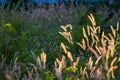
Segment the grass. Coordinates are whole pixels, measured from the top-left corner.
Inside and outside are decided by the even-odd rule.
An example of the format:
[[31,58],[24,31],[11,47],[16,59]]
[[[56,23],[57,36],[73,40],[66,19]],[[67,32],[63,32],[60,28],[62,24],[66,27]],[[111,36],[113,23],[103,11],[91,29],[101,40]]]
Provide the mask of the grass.
[[[90,9],[91,5],[86,6],[81,4],[77,7],[71,6],[69,8],[65,8],[64,4],[60,5],[62,6],[57,6],[56,8],[52,5],[49,6],[48,11],[44,8],[35,8],[34,10],[22,11],[21,13],[12,11],[8,13],[2,9],[1,8],[2,13],[0,13],[1,20],[4,20],[4,22],[1,21],[1,31],[2,34],[7,34],[7,35],[3,38],[9,42],[9,43],[0,45],[1,49],[2,50],[0,54],[5,56],[1,56],[1,63],[0,65],[4,65],[5,67],[0,66],[1,67],[0,72],[0,77],[4,75],[4,79],[7,78],[7,80],[11,80],[8,78],[19,79],[27,79],[25,80],[33,79],[37,80],[37,78],[41,79],[42,80],[52,80],[56,79],[71,80],[91,78],[90,74],[89,78],[84,76],[82,72],[79,76],[79,71],[80,69],[78,67],[73,69],[73,72],[72,69],[72,65],[73,67],[75,60],[77,65],[80,56],[80,63],[78,65],[85,69],[85,66],[88,67],[84,64],[89,61],[90,56],[94,57],[92,58],[95,63],[96,60],[93,54],[92,55],[90,51],[83,51],[81,47],[75,42],[80,42],[84,36],[82,33],[82,28],[88,29],[86,25],[92,25],[90,21],[87,17],[88,13],[90,12],[94,14],[97,25],[102,25],[101,28],[104,28],[104,26],[110,26],[107,24],[113,25],[117,23],[115,22],[120,21],[118,17],[119,16],[119,12],[115,12],[113,8],[113,10],[115,15],[108,22],[103,24],[102,22],[104,18],[105,15],[105,18],[108,14],[108,7],[104,7],[96,8],[97,12],[94,12]],[[73,37],[72,42],[74,43],[72,44],[71,44],[59,34],[60,31],[64,31],[59,27],[62,25],[66,25],[68,24],[72,24],[73,28],[72,32],[71,33]],[[47,56],[46,67],[44,70],[44,66],[40,67],[40,63],[36,62],[40,59],[37,57],[43,52],[45,52]],[[10,34],[12,33],[12,37],[8,32],[2,32],[4,29],[3,30],[4,25],[3,24],[7,25],[8,23],[11,24],[12,28],[14,28],[15,32],[14,33],[14,37],[12,32],[11,31]],[[65,45],[70,47],[66,49],[71,53],[74,62],[72,62],[72,60],[68,55],[65,51],[64,53],[63,47],[59,46],[60,44],[61,46],[61,42],[63,42],[65,47]],[[67,64],[66,68],[61,68],[60,65],[64,59],[64,55],[67,59]],[[59,71],[58,69],[62,69],[63,72],[58,73],[55,71]],[[116,71],[115,75],[117,75],[116,79],[117,78],[120,79]],[[118,46],[116,51],[119,51],[119,44],[116,46]],[[7,42],[3,40],[2,36],[1,40],[5,43]],[[5,46],[9,47],[8,48],[7,50],[4,46]],[[55,67],[54,62],[56,62],[56,66]],[[8,56],[12,54],[12,57]],[[118,38],[117,37],[119,43],[119,36]],[[106,34],[110,32],[109,30]],[[4,52],[3,48],[4,50],[5,48],[5,54]],[[118,73],[120,72],[118,68]],[[11,47],[13,47],[13,51],[12,49]],[[82,63],[81,61],[82,59],[83,61]],[[63,76],[60,75],[63,74]],[[89,74],[89,70],[88,73]]]

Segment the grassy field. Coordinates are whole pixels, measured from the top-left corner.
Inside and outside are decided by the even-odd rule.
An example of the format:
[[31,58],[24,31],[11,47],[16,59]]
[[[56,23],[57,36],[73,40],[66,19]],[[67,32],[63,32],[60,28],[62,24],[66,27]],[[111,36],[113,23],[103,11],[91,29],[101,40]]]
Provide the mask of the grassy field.
[[[49,5],[48,10],[44,7],[40,7],[32,8],[26,11],[22,8],[20,12],[12,10],[9,12],[2,8],[0,10],[0,63],[0,79],[5,80],[84,80],[89,79],[100,80],[109,79],[107,80],[115,79],[119,80],[120,70],[120,46],[120,32],[116,30],[119,25],[120,17],[120,11],[118,8],[117,12],[113,7],[110,11],[108,6],[101,6],[96,8],[92,5],[85,5],[81,4],[76,7],[71,4],[69,7],[64,4],[59,6]],[[91,27],[90,32],[91,30],[91,35],[95,34],[96,36],[90,36],[87,34],[87,39],[84,32],[83,34],[83,29],[84,27],[86,34],[89,27],[87,26]],[[98,49],[103,49],[101,47],[105,46],[105,51],[109,51],[108,47],[112,45],[112,49],[110,49],[110,52],[105,52],[104,54]],[[80,46],[84,44],[80,42],[85,38],[86,45],[88,49],[84,49],[84,47]],[[101,29],[99,34],[94,32],[99,25]],[[92,13],[96,22],[95,26],[93,17],[91,22],[89,19],[91,17],[90,13]],[[92,45],[93,37],[97,38],[96,41],[99,39],[100,40]],[[104,31],[106,36],[105,42],[101,39],[103,34]],[[115,30],[111,31],[110,26],[111,24]],[[112,39],[114,44],[109,44]],[[113,16],[109,16],[112,12]],[[97,48],[96,47],[96,43],[98,43]],[[110,58],[107,56],[111,54]],[[118,36],[114,36],[115,33]],[[109,35],[110,32],[112,36]],[[103,43],[107,45],[102,45]],[[63,26],[62,28],[59,26]],[[64,66],[64,62],[66,62],[65,64]],[[89,14],[89,18],[88,17]]]

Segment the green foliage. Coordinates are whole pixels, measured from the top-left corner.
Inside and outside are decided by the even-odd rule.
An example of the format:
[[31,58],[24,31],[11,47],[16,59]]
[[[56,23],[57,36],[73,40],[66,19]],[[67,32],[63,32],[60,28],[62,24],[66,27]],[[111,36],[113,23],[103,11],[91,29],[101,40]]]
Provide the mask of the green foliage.
[[73,80],[71,78],[67,78],[64,80]]
[[[32,50],[36,49],[37,46],[39,49],[39,44],[35,42],[39,42],[39,38],[37,37],[41,34],[40,33],[37,27],[33,25],[30,25],[30,23],[26,22],[22,15],[15,15],[17,16],[13,16],[11,19],[10,17],[6,18],[7,20],[5,21],[10,23],[6,23],[3,21],[1,21],[0,34],[1,32],[0,37],[1,37],[0,40],[1,45],[0,46],[1,51],[0,54],[5,56],[8,60],[6,61],[10,62],[12,58],[13,58],[15,53],[19,53],[16,55],[18,55],[20,60],[24,62],[25,62],[27,61],[25,60],[30,61],[32,60],[29,58],[31,54],[30,55],[30,50]],[[27,58],[24,58],[25,57]]]
[[27,6],[26,4],[28,4],[26,2],[28,1],[22,0],[9,0],[9,2],[7,6],[6,10],[9,11],[12,9],[16,11],[17,10],[20,8],[23,3],[25,4],[24,8],[28,7]]
[[119,54],[120,52],[120,34],[117,35],[116,44],[116,52],[117,50]]
[[68,68],[67,66],[66,71],[72,73],[76,73],[78,70],[78,68],[71,66],[69,67]]
[[[23,2],[23,0],[18,0],[18,1],[15,7],[15,10],[17,10]],[[13,1],[13,3],[14,3],[14,2]]]
[[47,80],[56,80],[57,78],[57,76],[51,72],[50,71],[46,71],[45,73],[44,71],[44,77],[45,75],[44,79]]
[[[119,28],[120,25],[118,25],[117,27],[117,31],[116,35],[117,33],[116,37],[117,35],[116,40],[116,46],[115,44],[116,48],[116,52],[117,50],[119,54],[120,52],[120,26]],[[118,24],[119,24],[119,23],[118,22]]]
[[7,57],[5,58],[9,59],[7,61],[11,60],[12,56],[13,57],[15,51],[17,51],[13,48],[17,48],[17,45],[15,45],[16,41],[17,43],[16,38],[14,38],[16,32],[15,28],[12,27],[12,24],[8,23],[7,24],[3,22],[5,21],[2,21],[0,29],[0,48],[1,52],[0,50],[0,56],[3,55]]

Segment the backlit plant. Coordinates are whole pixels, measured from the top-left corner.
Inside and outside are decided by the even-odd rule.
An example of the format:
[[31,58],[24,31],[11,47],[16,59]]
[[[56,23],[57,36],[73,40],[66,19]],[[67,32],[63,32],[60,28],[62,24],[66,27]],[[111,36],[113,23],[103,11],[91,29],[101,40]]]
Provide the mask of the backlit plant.
[[[115,29],[111,26],[110,26],[112,33],[105,34],[104,31],[101,31],[100,26],[96,26],[96,23],[94,18],[92,14],[89,14],[88,17],[90,20],[92,24],[92,26],[87,25],[87,29],[86,31],[84,27],[83,29],[83,33],[84,37],[81,42],[77,42],[77,43],[83,50],[88,51],[94,55],[95,56],[91,56],[88,62],[82,71],[82,67],[80,72],[81,74],[84,78],[85,79],[93,79],[98,80],[98,79],[102,80],[100,79],[105,79],[109,80],[113,78],[114,80],[115,78],[114,71],[115,73],[116,69],[119,69],[119,66],[115,64],[118,64],[119,62],[119,57],[117,52],[115,52],[115,40],[117,36],[116,35],[117,33],[116,29]],[[68,42],[72,43],[72,40],[71,33],[66,31],[66,28],[68,28],[68,26],[71,28],[72,28],[71,26],[67,25],[67,26],[61,28],[66,32],[59,33],[63,36],[68,40]],[[65,48],[64,51],[65,52],[66,52]],[[91,58],[95,58],[94,60]],[[118,24],[117,26],[119,26]]]
[[[96,61],[94,64],[91,58],[88,63],[87,66],[90,71],[90,78],[98,79],[102,78],[100,79],[107,79],[109,80],[113,78],[114,80],[115,78],[114,71],[118,68],[120,67],[116,65],[118,62],[119,56],[117,56],[118,54],[117,55],[115,51],[115,47],[116,31],[117,33],[116,29],[115,29],[111,26],[110,25],[112,33],[105,34],[103,30],[103,32],[100,31],[100,27],[95,25],[97,24],[96,23],[92,14],[88,15],[88,16],[92,23],[93,24],[92,27],[90,26],[87,27],[87,31],[86,33],[83,27],[84,40],[87,42],[80,44],[82,43],[77,43],[82,47],[83,47],[84,50],[88,49],[91,53],[93,53],[96,59]],[[88,37],[91,37],[92,39],[92,41],[89,40]]]

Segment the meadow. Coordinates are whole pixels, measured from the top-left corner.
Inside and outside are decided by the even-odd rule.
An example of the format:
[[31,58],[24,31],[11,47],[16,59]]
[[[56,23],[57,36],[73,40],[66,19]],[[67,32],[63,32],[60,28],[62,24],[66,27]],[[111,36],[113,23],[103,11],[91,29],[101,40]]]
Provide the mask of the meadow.
[[0,10],[0,80],[119,80],[120,70],[120,32],[119,28],[120,16],[120,9],[110,8],[106,5],[98,6],[90,4],[80,4],[76,6],[72,4],[67,5],[67,7],[66,4],[54,5],[44,6],[32,7],[25,11],[24,8],[20,8],[20,11],[10,10],[9,12],[1,7]]

